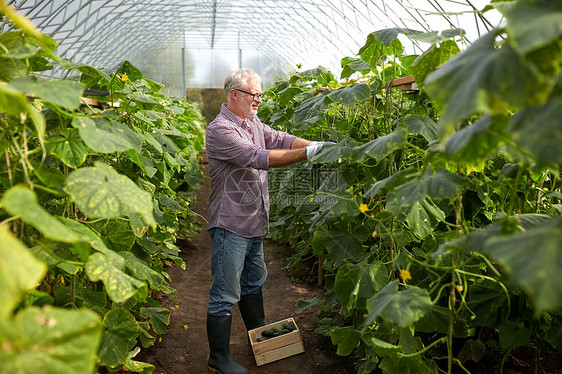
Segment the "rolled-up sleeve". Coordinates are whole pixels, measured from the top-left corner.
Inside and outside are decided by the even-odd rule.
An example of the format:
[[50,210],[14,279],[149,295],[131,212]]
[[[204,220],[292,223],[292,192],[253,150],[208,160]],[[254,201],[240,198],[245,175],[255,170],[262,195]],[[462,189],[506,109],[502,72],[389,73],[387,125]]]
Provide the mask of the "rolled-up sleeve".
[[276,149],[280,148],[285,149],[290,149],[293,140],[297,137],[281,131],[271,129],[268,125],[262,124],[263,128],[265,143],[267,149]]
[[226,123],[215,123],[207,129],[206,141],[208,156],[219,160],[231,163],[238,166],[265,170],[269,169],[269,151],[258,146],[243,137],[239,129]]

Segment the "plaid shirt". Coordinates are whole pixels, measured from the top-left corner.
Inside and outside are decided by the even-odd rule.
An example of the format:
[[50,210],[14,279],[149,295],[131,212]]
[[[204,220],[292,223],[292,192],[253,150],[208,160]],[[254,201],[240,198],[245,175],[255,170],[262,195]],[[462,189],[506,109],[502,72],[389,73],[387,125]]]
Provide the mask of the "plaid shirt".
[[269,218],[269,198],[267,172],[269,168],[269,150],[279,148],[289,149],[295,137],[284,132],[274,130],[261,122],[257,116],[250,116],[246,122],[233,113],[223,103],[220,114],[208,125],[206,132],[206,152],[209,163],[212,190],[209,201],[209,224],[207,228],[220,227],[247,238],[264,235]]

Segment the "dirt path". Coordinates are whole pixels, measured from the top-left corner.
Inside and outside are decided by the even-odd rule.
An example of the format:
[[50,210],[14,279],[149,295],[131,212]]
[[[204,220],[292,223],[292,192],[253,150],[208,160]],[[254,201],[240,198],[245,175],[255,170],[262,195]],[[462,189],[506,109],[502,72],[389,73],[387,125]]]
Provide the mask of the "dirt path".
[[[263,289],[266,318],[270,323],[293,316],[301,331],[305,350],[304,353],[257,367],[244,326],[237,307],[233,311],[233,324],[231,336],[231,354],[238,363],[249,369],[252,374],[274,373],[278,374],[287,373],[327,374],[331,373],[346,374],[355,372],[351,360],[337,356],[329,338],[312,333],[317,325],[317,308],[312,308],[299,315],[293,315],[299,299],[323,298],[323,288],[293,284],[283,270],[287,250],[274,242],[267,239],[264,244],[265,257],[268,268],[268,278]],[[165,302],[170,304],[171,317],[170,330],[154,346],[144,350],[135,359],[156,365],[155,374],[206,373],[209,349],[206,334],[206,310],[211,277],[210,267],[211,241],[206,231],[207,227],[203,219],[201,233],[182,245],[182,257],[188,267],[185,271],[177,266],[167,270],[172,279],[171,286],[177,290],[177,298],[166,297]],[[207,205],[210,188],[210,182],[206,172],[204,185],[198,193],[198,202],[192,209],[207,218]]]

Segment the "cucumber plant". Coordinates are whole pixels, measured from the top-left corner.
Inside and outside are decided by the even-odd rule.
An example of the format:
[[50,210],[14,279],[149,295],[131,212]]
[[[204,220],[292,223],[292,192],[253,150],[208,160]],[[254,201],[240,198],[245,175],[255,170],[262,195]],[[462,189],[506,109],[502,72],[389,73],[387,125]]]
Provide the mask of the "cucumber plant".
[[[0,34],[0,254],[0,332],[0,367],[7,372],[30,373],[89,373],[102,366],[112,371],[122,369],[146,373],[153,372],[154,366],[133,360],[140,349],[154,344],[157,335],[163,334],[169,324],[170,311],[160,302],[162,294],[175,294],[165,267],[175,263],[184,267],[175,238],[192,235],[199,229],[195,215],[189,207],[203,178],[197,159],[204,141],[203,120],[197,106],[184,100],[159,94],[163,85],[143,77],[142,72],[126,61],[114,72],[60,58],[55,53],[57,42],[35,29],[31,22],[0,2],[5,29]],[[46,79],[41,73],[56,68],[65,75],[60,79]],[[89,105],[81,99],[88,92],[95,93],[100,106]]]
[[[288,264],[288,269],[316,261],[325,273],[326,294],[318,331],[331,337],[339,355],[356,355],[358,372],[419,373],[481,370],[490,359],[502,371],[517,350],[531,349],[537,357],[552,354],[560,358],[561,336],[562,279],[558,270],[562,256],[560,154],[561,32],[562,6],[552,1],[498,1],[489,5],[503,13],[507,24],[486,34],[461,53],[456,40],[463,37],[461,29],[430,34],[402,28],[381,30],[370,34],[357,56],[343,58],[341,80],[322,67],[294,74],[266,92],[268,98],[258,113],[263,121],[295,134],[338,143],[323,148],[310,163],[271,172],[272,238],[289,243],[295,251]],[[405,56],[398,34],[431,44],[420,56]],[[402,91],[389,85],[393,78],[414,75],[420,92]],[[308,300],[298,309],[318,304],[318,300]]]

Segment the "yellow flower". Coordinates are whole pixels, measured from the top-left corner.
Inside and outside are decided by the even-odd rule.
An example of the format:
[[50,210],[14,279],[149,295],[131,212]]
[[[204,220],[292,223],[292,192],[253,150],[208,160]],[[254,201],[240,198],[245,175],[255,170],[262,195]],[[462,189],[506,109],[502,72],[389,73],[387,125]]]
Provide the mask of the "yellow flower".
[[186,207],[190,205],[190,202],[188,201],[186,201]]
[[400,274],[399,274],[401,278],[405,281],[413,279],[409,271],[405,269],[400,269]]
[[373,231],[371,235],[373,239],[374,237],[375,239],[377,232],[376,231]]
[[179,305],[175,305],[175,308],[178,309],[179,309],[180,306]]
[[462,285],[457,285],[455,286],[457,291],[460,293],[462,293],[464,289]]
[[126,72],[124,73],[123,74],[121,78],[122,81],[126,81],[128,78],[128,76]]
[[361,203],[359,207],[359,210],[363,213],[365,213],[368,209],[368,208],[367,204],[363,203]]
[[158,342],[162,342],[162,337],[159,337],[159,338]]
[[315,201],[314,200],[314,198],[312,197],[308,200],[311,202]]
[[183,329],[186,330],[188,330],[188,325],[186,324],[187,325],[183,325]]

